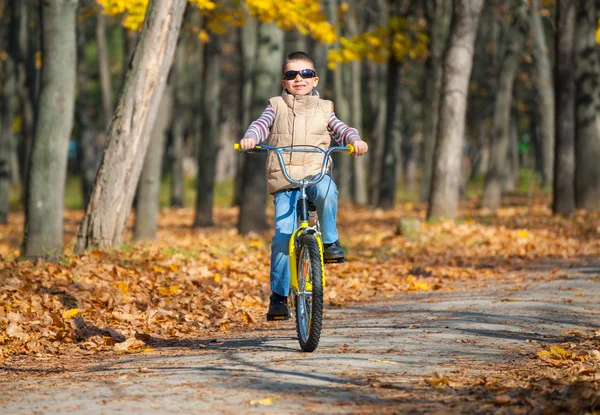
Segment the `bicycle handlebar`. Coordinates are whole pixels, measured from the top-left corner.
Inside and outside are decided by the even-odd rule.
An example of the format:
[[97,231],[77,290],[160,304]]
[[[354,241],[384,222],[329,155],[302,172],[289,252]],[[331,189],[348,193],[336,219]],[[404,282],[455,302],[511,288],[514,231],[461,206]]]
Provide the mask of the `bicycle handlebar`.
[[[325,150],[317,147],[311,146],[308,148],[298,148],[301,146],[291,147],[293,146],[281,147],[277,147],[266,145],[257,145],[250,149],[241,149],[240,143],[234,143],[234,150],[240,151],[245,153],[256,152],[263,152],[274,151],[278,158],[283,174],[290,183],[305,186],[313,185],[321,181],[325,175],[326,166],[329,159],[329,155],[333,152],[340,151],[345,151],[349,154],[353,154],[355,150],[351,143],[346,146],[335,146]],[[304,179],[297,180],[290,177],[287,171],[282,154],[283,152],[324,153],[323,162],[321,168],[321,172],[311,179],[310,180]]]

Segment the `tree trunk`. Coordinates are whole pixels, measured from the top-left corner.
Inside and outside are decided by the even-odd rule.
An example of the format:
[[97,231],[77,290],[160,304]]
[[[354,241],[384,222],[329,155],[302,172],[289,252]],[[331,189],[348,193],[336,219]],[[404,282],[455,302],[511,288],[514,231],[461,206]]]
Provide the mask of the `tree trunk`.
[[187,103],[185,98],[188,94],[188,85],[186,81],[189,70],[186,63],[187,51],[187,38],[181,35],[175,54],[175,60],[173,69],[173,112],[171,132],[171,155],[172,163],[171,180],[170,203],[171,207],[183,207],[185,196],[185,182],[183,162],[185,154],[184,150],[186,123]]
[[456,218],[459,197],[464,136],[468,86],[473,62],[473,54],[478,22],[484,0],[455,0],[454,5],[451,25],[448,38],[448,46],[444,61],[443,77],[436,144],[436,149],[434,153],[434,168],[433,172],[429,206],[427,214],[427,218]]
[[90,40],[86,32],[86,26],[85,22],[81,22],[78,26],[78,36],[77,40],[78,48],[77,78],[78,88],[78,93],[76,101],[75,119],[76,121],[76,133],[78,148],[77,154],[82,186],[82,193],[85,206],[87,205],[102,154],[102,146],[99,145],[98,114],[95,101],[88,90],[88,85],[90,74],[90,69],[84,55],[84,49],[86,42]]
[[424,202],[429,200],[429,192],[431,187],[432,167],[439,113],[440,93],[442,81],[444,54],[452,12],[452,3],[445,0],[429,0],[433,12],[429,20],[430,40],[429,49],[430,53],[426,63],[424,80],[425,100],[423,111],[423,165],[420,189],[420,200]]
[[170,2],[151,0],[148,7],[143,28],[132,59],[131,67],[127,74],[122,94],[108,132],[107,143],[101,164],[79,233],[76,248],[77,252],[92,248],[105,248],[117,246],[122,243],[127,218],[129,214],[148,145],[151,127],[156,116],[171,64],[186,4],[186,0],[174,0]]
[[[362,98],[362,90],[361,86],[362,76],[362,63],[357,60],[350,64],[350,102],[351,113],[350,122],[352,127],[357,129],[359,134],[363,133]],[[352,199],[354,203],[363,205],[367,204],[368,200],[366,184],[366,167],[367,157],[355,157],[353,160],[353,186]],[[349,15],[349,19],[348,23],[350,35],[358,35],[360,32],[357,16],[362,10],[356,8]]]
[[[239,115],[243,131],[242,135],[251,122],[251,114],[253,90],[253,75],[257,57],[258,39],[258,31],[259,25],[257,20],[249,15],[246,9],[244,9],[247,24],[242,27],[238,33],[240,37],[238,45],[238,49],[241,60],[239,72],[240,85],[239,92]],[[242,191],[244,180],[243,175],[246,169],[245,164],[251,162],[250,157],[238,156],[238,168],[235,179],[234,206],[240,206],[242,202]]]
[[520,163],[518,149],[519,142],[518,141],[518,134],[517,117],[513,115],[510,117],[509,130],[509,141],[507,158],[506,163],[504,166],[505,173],[504,174],[502,186],[502,192],[506,194],[514,192],[516,189],[516,185],[519,175]]
[[555,119],[554,111],[555,107],[554,96],[554,91],[552,87],[552,71],[549,53],[541,18],[539,0],[532,0],[531,11],[531,23],[533,30],[533,46],[534,68],[535,75],[534,80],[536,91],[537,102],[536,109],[539,128],[538,133],[542,151],[542,182],[544,186],[552,182],[554,162],[555,135],[555,127],[554,123]]
[[5,15],[9,21],[3,21],[3,26],[7,28],[7,32],[2,33],[3,37],[7,42],[5,49],[7,52],[6,58],[3,63],[3,70],[1,74],[0,117],[0,224],[7,224],[10,205],[9,207],[9,192],[13,174],[11,163],[14,154],[13,145],[13,129],[14,107],[16,94],[18,55],[18,40],[17,35],[18,31],[19,19],[16,0],[12,0],[8,2],[4,11]]
[[[363,133],[362,120],[362,114],[361,67],[361,62],[357,61],[352,62],[352,100],[351,105],[352,109],[351,126],[357,129],[360,135]],[[366,205],[368,201],[367,184],[366,179],[367,161],[367,157],[353,157],[354,180],[353,185],[353,202],[360,205]]]
[[105,17],[102,13],[98,13],[97,15],[95,32],[97,45],[99,77],[102,102],[102,108],[104,123],[104,128],[107,129],[110,125],[113,113],[113,104],[111,80],[110,65],[108,54],[108,49],[106,39]]
[[156,235],[158,219],[158,215],[160,208],[160,192],[165,141],[166,130],[171,118],[172,100],[171,92],[168,86],[164,89],[156,117],[151,128],[149,144],[146,153],[137,189],[137,194],[135,198],[135,219],[133,239],[137,241],[142,240],[152,240],[156,239]]
[[381,171],[379,189],[378,207],[385,209],[392,209],[394,206],[396,186],[396,169],[397,165],[396,148],[397,140],[396,138],[394,124],[398,115],[398,105],[397,92],[399,85],[399,73],[400,65],[393,55],[388,59],[387,87],[385,132],[384,134],[383,157],[381,167]]
[[511,27],[499,72],[499,78],[494,113],[494,123],[490,153],[490,161],[484,187],[481,204],[483,208],[495,210],[500,207],[503,188],[503,184],[507,182],[508,168],[510,168],[508,161],[510,142],[511,109],[514,81],[520,61],[523,45],[527,35],[527,5],[522,2],[517,7]]
[[[369,115],[364,121],[363,126],[368,137],[369,143],[369,163],[368,180],[369,204],[375,207],[378,203],[379,197],[379,187],[383,154],[384,134],[386,107],[386,86],[385,82],[387,69],[385,64],[378,63],[371,61],[365,61],[365,67],[367,72],[366,87]],[[379,19],[369,14],[366,16],[369,21],[367,30],[372,30],[379,27],[381,21],[385,22],[389,22],[389,9],[385,0],[379,0],[376,2],[371,3],[371,7],[376,8],[380,15]]]
[[574,188],[575,170],[575,93],[574,52],[575,20],[576,7],[573,1],[567,0],[558,0],[556,20],[555,50],[556,62],[554,87],[555,91],[555,115],[556,141],[555,154],[552,209],[554,214],[571,215],[575,209],[575,192]]
[[369,169],[368,178],[369,204],[373,206],[378,205],[379,197],[379,187],[383,154],[385,118],[387,104],[385,88],[385,75],[386,69],[384,65],[369,61],[365,63],[368,72],[367,81],[367,89],[370,112],[370,122],[368,127],[369,143]]
[[284,55],[297,51],[303,51],[308,53],[308,40],[307,36],[302,34],[296,29],[285,31],[284,36],[284,40],[285,44],[284,49]]
[[215,35],[206,46],[204,63],[205,67],[203,81],[203,94],[201,106],[202,118],[202,125],[198,139],[199,145],[197,152],[198,164],[198,173],[196,187],[196,210],[194,222],[194,227],[207,227],[213,225],[213,202],[217,155],[218,128],[220,124],[220,98],[221,92],[220,83],[221,79],[220,39]]
[[[273,24],[260,24],[258,31],[258,47],[256,60],[252,73],[252,91],[251,118],[256,119],[261,115],[267,104],[268,99],[279,94],[281,90],[281,64],[283,60],[283,31]],[[259,232],[267,229],[266,214],[266,194],[265,161],[264,154],[252,154],[245,158],[242,175],[241,201],[238,225],[238,229],[241,234],[246,234],[252,231]]]
[[[19,2],[19,30],[18,34],[19,52],[19,60],[21,63],[18,70],[19,84],[19,97],[22,122],[21,131],[21,138],[19,141],[19,165],[21,169],[21,180],[25,190],[28,186],[28,172],[30,164],[31,153],[35,134],[35,130],[38,99],[39,72],[35,64],[35,58],[38,51],[37,48],[38,28],[31,28],[28,23],[33,19],[32,13],[36,12],[29,2]],[[27,207],[27,192],[23,191],[23,205]]]
[[[349,124],[351,114],[350,97],[348,94],[348,64],[339,64],[332,73],[333,79],[334,111],[338,119]],[[346,201],[351,200],[351,193],[350,168],[351,160],[343,154],[337,153],[332,154],[334,170],[333,168],[333,174],[338,190],[338,199]],[[338,11],[338,0],[331,0],[328,5],[328,9],[331,21],[336,25],[341,26],[341,23]],[[335,42],[335,47],[339,46],[339,42]],[[343,35],[343,33],[338,33],[338,35]]]
[[576,207],[593,211],[600,211],[600,84],[600,69],[598,58],[596,39],[597,16],[596,11],[597,4],[596,0],[583,0],[578,2],[575,39],[576,117],[576,132],[575,191]]
[[76,67],[76,22],[77,0],[57,0],[53,2],[41,2],[40,7],[42,34],[42,55],[43,61],[39,102],[38,120],[35,139],[32,151],[27,194],[26,218],[24,236],[24,255],[28,257],[54,258],[62,256],[63,240],[63,200],[66,176],[68,147],[73,123]]

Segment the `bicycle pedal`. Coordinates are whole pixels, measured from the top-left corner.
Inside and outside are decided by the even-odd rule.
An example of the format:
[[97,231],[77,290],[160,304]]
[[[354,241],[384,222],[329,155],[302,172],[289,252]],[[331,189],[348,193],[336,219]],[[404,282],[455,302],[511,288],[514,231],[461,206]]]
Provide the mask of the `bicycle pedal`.
[[328,264],[343,263],[345,262],[345,258],[335,258],[331,259],[326,259],[325,258],[324,263]]
[[271,315],[267,314],[267,321],[282,321],[287,320],[291,317],[290,316],[289,314],[283,315]]

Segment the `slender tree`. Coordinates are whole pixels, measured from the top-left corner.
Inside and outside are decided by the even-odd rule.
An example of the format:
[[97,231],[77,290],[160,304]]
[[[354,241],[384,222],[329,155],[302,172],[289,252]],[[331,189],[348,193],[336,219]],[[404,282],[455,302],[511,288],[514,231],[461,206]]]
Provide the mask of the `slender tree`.
[[18,8],[16,0],[11,0],[7,2],[2,21],[2,26],[7,29],[2,34],[2,38],[6,40],[5,47],[7,52],[6,58],[2,63],[2,70],[0,76],[1,87],[0,100],[0,224],[8,223],[9,203],[9,192],[12,174],[11,159],[14,155],[13,130],[13,120],[15,112],[15,106],[17,82],[18,48],[18,27],[19,23]]
[[193,226],[200,227],[213,226],[213,205],[217,155],[218,149],[217,145],[218,129],[220,122],[219,116],[220,112],[221,78],[221,61],[220,57],[221,43],[221,38],[215,35],[207,45],[205,51],[205,60],[203,95],[201,105],[202,118],[198,141],[199,145],[197,150],[198,166],[198,173],[196,187],[196,212]]
[[88,87],[90,79],[93,75],[89,64],[84,53],[85,45],[90,39],[90,21],[81,21],[77,28],[78,59],[77,64],[77,81],[78,91],[76,100],[75,119],[76,134],[78,147],[77,152],[78,164],[81,180],[84,203],[87,205],[102,154],[102,143],[100,129],[104,131],[104,125],[99,129],[99,118],[100,112],[97,111],[97,103]]
[[187,4],[186,0],[175,0],[168,2],[150,0],[141,34],[135,50],[118,105],[108,131],[106,148],[79,233],[76,248],[77,252],[90,248],[106,248],[120,245],[123,241],[126,220],[129,215],[150,136],[148,125],[154,121],[172,62],[185,8]]
[[593,211],[600,211],[600,69],[596,40],[596,31],[598,19],[595,8],[600,6],[596,0],[582,0],[577,3],[575,43],[576,113],[576,125],[575,198],[577,207]]
[[557,214],[570,215],[575,211],[575,193],[574,189],[575,167],[575,90],[574,53],[575,19],[576,7],[575,3],[569,0],[558,0],[557,6],[555,40],[555,60],[556,64],[554,85],[555,93],[555,126],[556,130],[555,135],[556,139],[553,186],[553,200],[552,205],[553,213]]
[[112,119],[113,111],[112,84],[111,80],[110,65],[108,54],[108,48],[106,38],[106,26],[105,17],[102,13],[98,13],[96,17],[95,35],[96,39],[98,56],[98,64],[101,95],[102,106],[102,110],[104,121],[104,128],[107,129],[110,125]]
[[161,98],[158,111],[153,123],[147,126],[151,129],[150,138],[138,184],[135,200],[135,218],[133,240],[155,240],[158,224],[158,216],[160,208],[160,190],[166,132],[172,113],[172,93],[167,85]]
[[[258,118],[265,109],[268,99],[281,93],[281,63],[283,59],[283,31],[273,24],[261,23],[258,30],[258,50],[252,73],[252,95],[250,115],[252,119]],[[238,229],[241,234],[246,234],[252,231],[261,231],[267,229],[266,216],[266,191],[265,168],[265,158],[255,154],[245,158],[242,173],[241,201],[238,225]]]
[[[358,130],[360,135],[363,131],[362,85],[362,63],[357,60],[350,63],[350,100],[351,116],[349,120],[349,124]],[[367,157],[358,157],[353,160],[352,166],[353,170],[352,178],[354,178],[353,185],[352,199],[354,203],[365,205],[368,201],[367,186],[366,176],[367,162]],[[364,7],[357,5],[349,14],[348,23],[350,35],[358,35],[361,31],[359,24],[359,17],[364,11]]]
[[75,93],[76,65],[76,22],[77,0],[56,0],[51,2],[40,2],[40,12],[42,27],[42,64],[41,87],[38,107],[39,111],[35,139],[32,151],[27,194],[26,216],[24,238],[24,256],[54,258],[62,256],[63,240],[63,200],[66,176],[68,145],[72,129]]
[[185,195],[184,170],[183,165],[184,155],[185,136],[189,123],[187,115],[189,106],[188,81],[190,77],[190,69],[187,64],[187,58],[188,36],[182,33],[179,40],[174,60],[173,76],[173,113],[171,129],[171,147],[170,151],[172,164],[171,179],[170,205],[174,207],[183,207]]
[[554,122],[555,118],[554,113],[555,106],[554,97],[554,91],[552,87],[552,70],[547,42],[542,20],[539,0],[532,0],[531,5],[531,25],[533,32],[533,45],[534,71],[535,75],[534,79],[536,91],[537,104],[535,109],[539,125],[538,133],[542,152],[542,166],[543,170],[542,174],[543,184],[551,184],[553,175],[555,138],[554,133],[555,129]]
[[423,165],[420,192],[421,201],[428,201],[431,182],[433,157],[439,113],[440,93],[442,81],[443,58],[452,12],[452,2],[444,0],[428,0],[425,5],[429,26],[429,55],[426,63],[424,80],[425,98],[423,113],[424,124],[423,129]]
[[444,61],[443,77],[436,147],[429,206],[427,214],[427,218],[456,218],[457,208],[459,196],[465,125],[467,91],[473,62],[474,45],[479,17],[483,6],[484,0],[455,0],[454,5],[446,55]]
[[494,122],[489,164],[481,203],[483,208],[495,209],[499,208],[503,191],[511,176],[509,159],[510,149],[510,137],[511,113],[514,81],[523,50],[523,45],[526,38],[528,28],[527,19],[527,4],[518,0],[512,24],[508,33],[507,43],[499,72],[498,88],[494,112]]
[[378,207],[385,209],[392,209],[394,206],[396,186],[396,168],[399,160],[396,154],[396,144],[398,140],[396,138],[394,125],[398,117],[399,108],[398,101],[399,76],[400,64],[393,53],[388,59],[387,68],[387,78],[386,83],[387,87],[385,129],[384,133],[383,158],[381,165],[381,169],[379,189]]

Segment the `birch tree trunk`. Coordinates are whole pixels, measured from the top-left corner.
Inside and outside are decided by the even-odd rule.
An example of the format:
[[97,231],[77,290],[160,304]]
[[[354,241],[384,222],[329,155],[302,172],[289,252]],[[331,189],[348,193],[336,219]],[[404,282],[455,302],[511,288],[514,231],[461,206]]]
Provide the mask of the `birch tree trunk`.
[[483,0],[455,0],[454,5],[451,25],[448,38],[448,46],[444,62],[443,76],[439,117],[429,206],[426,218],[456,218],[461,178],[461,170],[463,149],[468,86],[473,62],[473,54],[478,22],[483,5]]
[[534,82],[536,90],[537,102],[536,110],[539,128],[538,133],[542,151],[542,182],[544,186],[552,182],[554,162],[555,134],[555,127],[554,123],[555,119],[554,111],[555,107],[554,96],[554,91],[552,87],[552,71],[550,59],[543,26],[540,14],[540,9],[539,0],[532,0],[531,7],[531,23],[533,31],[533,47],[534,67],[535,75]]
[[197,153],[198,163],[198,173],[196,187],[196,209],[194,227],[205,227],[214,225],[212,212],[213,208],[214,189],[217,155],[218,128],[220,124],[220,97],[221,93],[220,82],[220,62],[220,37],[214,36],[206,47],[204,63],[205,62],[203,94],[201,105],[202,119],[202,125],[198,142],[200,143]]
[[[283,31],[273,24],[260,24],[258,31],[258,45],[257,56],[252,73],[252,95],[250,115],[252,119],[257,119],[266,108],[268,99],[281,93],[281,64],[284,58],[282,49],[283,41]],[[259,232],[267,229],[266,214],[266,196],[265,159],[264,154],[252,154],[245,158],[242,174],[242,181],[238,229],[241,234],[246,234],[252,231]]]
[[13,133],[13,120],[14,116],[17,80],[18,50],[18,40],[17,36],[18,32],[19,18],[16,0],[10,0],[6,5],[4,15],[9,21],[2,19],[2,26],[6,27],[7,31],[2,33],[4,39],[6,39],[5,49],[7,52],[3,65],[1,77],[0,112],[0,224],[7,224],[10,205],[9,207],[9,191],[13,175],[11,163],[14,154]]
[[76,22],[77,0],[58,0],[51,2],[40,2],[40,12],[42,27],[42,64],[41,87],[38,108],[39,108],[35,139],[32,151],[27,194],[26,217],[24,235],[24,256],[32,258],[56,258],[62,256],[63,242],[63,200],[66,177],[68,148],[73,122],[76,70]]
[[510,165],[508,161],[510,142],[511,108],[514,82],[528,28],[527,21],[527,5],[521,1],[515,10],[514,19],[508,34],[508,44],[505,50],[499,72],[499,78],[494,113],[494,122],[489,164],[482,197],[481,207],[495,210],[500,207],[503,190],[503,186],[508,180]]
[[558,0],[557,7],[555,45],[555,60],[556,64],[554,85],[555,93],[555,113],[556,143],[555,151],[552,210],[554,214],[571,215],[575,209],[575,192],[574,188],[575,170],[575,89],[574,56],[575,19],[576,7],[573,1],[567,0]]
[[440,93],[442,82],[444,52],[452,13],[452,2],[444,0],[429,0],[429,7],[433,9],[429,20],[430,36],[429,49],[430,53],[426,63],[426,72],[424,77],[425,101],[423,111],[423,166],[420,189],[420,200],[424,202],[429,200],[429,193],[431,186],[433,155],[436,143],[435,143],[439,113]]
[[143,28],[133,56],[131,66],[126,78],[121,97],[108,131],[107,143],[99,170],[79,233],[76,248],[77,252],[92,248],[108,248],[122,244],[126,221],[129,214],[148,145],[150,133],[150,126],[154,121],[172,61],[186,4],[186,0],[174,0],[170,2],[151,0],[148,7]]
[[596,37],[597,17],[596,10],[597,4],[596,0],[583,0],[578,3],[576,18],[575,48],[576,108],[576,128],[575,193],[576,207],[593,211],[600,211],[600,69],[597,50]]
[[156,236],[160,206],[160,192],[166,131],[170,121],[172,110],[172,94],[167,85],[160,100],[158,111],[153,123],[147,125],[151,128],[149,144],[144,160],[135,198],[135,218],[133,239],[137,241],[142,240],[154,240]]

